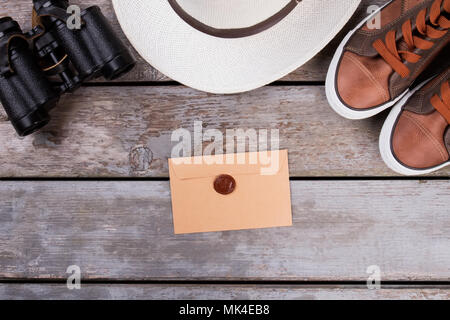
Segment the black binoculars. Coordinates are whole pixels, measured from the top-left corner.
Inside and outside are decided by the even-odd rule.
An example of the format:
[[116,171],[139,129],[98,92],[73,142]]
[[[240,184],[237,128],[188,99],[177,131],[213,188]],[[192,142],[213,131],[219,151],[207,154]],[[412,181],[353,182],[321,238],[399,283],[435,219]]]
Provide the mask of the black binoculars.
[[69,26],[69,19],[74,17],[68,12],[69,0],[33,0],[33,29],[26,33],[22,31],[18,23],[9,17],[0,18],[0,100],[7,114],[9,119],[20,136],[26,136],[44,127],[50,120],[49,111],[55,107],[61,95],[67,92],[74,92],[85,81],[102,76],[108,80],[112,80],[131,70],[137,62],[132,53],[118,37],[98,6],[92,6],[80,12],[79,26]]

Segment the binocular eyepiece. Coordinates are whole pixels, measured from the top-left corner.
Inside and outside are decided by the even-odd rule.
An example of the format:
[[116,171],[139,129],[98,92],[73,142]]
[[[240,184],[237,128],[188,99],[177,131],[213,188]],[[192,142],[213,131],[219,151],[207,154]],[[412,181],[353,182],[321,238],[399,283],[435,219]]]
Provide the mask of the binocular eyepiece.
[[[40,129],[50,121],[49,111],[55,107],[61,95],[67,92],[73,92],[80,87],[84,81],[103,76],[106,80],[114,80],[129,71],[135,66],[136,60],[130,51],[118,37],[98,6],[93,6],[81,11],[79,18],[80,23],[78,28],[69,27],[69,19],[72,13],[68,13],[69,2],[65,0],[34,0],[34,14],[33,29],[27,33],[23,33],[18,23],[9,17],[0,18],[0,100],[11,122],[20,136],[26,136]],[[58,82],[50,82],[56,76],[60,77]]]

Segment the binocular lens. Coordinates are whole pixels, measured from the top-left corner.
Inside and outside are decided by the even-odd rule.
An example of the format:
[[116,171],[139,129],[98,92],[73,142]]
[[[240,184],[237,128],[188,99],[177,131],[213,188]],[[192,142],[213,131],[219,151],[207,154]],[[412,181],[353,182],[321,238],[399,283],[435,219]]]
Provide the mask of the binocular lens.
[[13,124],[19,136],[26,136],[31,134],[37,131],[47,125],[50,121],[50,117],[46,111],[37,109],[33,112],[17,121],[13,122]]
[[86,30],[95,46],[92,48],[102,60],[102,65],[101,72],[105,79],[110,80],[116,79],[133,68],[136,62],[135,59],[129,50],[117,36],[111,25],[103,14],[98,6],[92,6],[85,10],[81,17],[86,24]]

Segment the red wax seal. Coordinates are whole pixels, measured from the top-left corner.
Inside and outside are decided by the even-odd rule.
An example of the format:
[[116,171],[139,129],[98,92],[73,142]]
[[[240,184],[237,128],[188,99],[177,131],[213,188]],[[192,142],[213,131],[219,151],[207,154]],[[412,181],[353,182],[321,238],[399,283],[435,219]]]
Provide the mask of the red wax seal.
[[222,175],[217,176],[214,182],[214,190],[220,194],[225,195],[231,194],[234,191],[236,187],[236,182],[235,180],[232,176],[224,174]]

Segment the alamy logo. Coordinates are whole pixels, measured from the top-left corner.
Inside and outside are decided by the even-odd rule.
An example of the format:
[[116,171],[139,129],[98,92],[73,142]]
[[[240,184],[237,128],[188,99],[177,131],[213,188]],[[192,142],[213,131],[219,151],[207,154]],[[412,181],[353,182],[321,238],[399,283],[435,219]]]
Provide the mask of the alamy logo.
[[367,286],[369,290],[377,290],[381,289],[381,270],[379,266],[376,265],[372,265],[367,268],[366,273],[370,274],[370,275],[367,280]]
[[72,265],[67,268],[66,273],[70,274],[67,280],[67,288],[70,290],[78,289],[77,290],[81,289],[81,268],[76,265]]
[[[240,164],[261,165],[261,175],[273,175],[279,172],[279,165],[278,153],[270,154],[268,150],[279,150],[279,129],[274,129],[270,130],[264,129],[226,129],[225,136],[219,129],[211,129],[203,130],[203,123],[197,120],[194,124],[193,134],[189,130],[182,128],[176,130],[172,132],[171,139],[172,143],[177,143],[173,146],[171,156],[172,160],[175,165],[184,164],[202,164],[211,165],[215,164],[240,165]],[[247,161],[245,154],[247,147],[250,155]],[[269,135],[270,137],[270,148],[269,145]]]
[[[372,18],[368,20],[367,24],[367,28],[370,30],[377,30],[381,29],[381,14],[380,7],[377,5],[372,5],[368,7],[367,12],[370,16],[371,15],[375,14]],[[377,13],[377,14],[374,13],[378,12]]]
[[67,18],[67,25],[68,29],[73,30],[80,30],[81,28],[81,9],[79,6],[75,5],[70,5],[67,9],[67,14],[71,15]]

